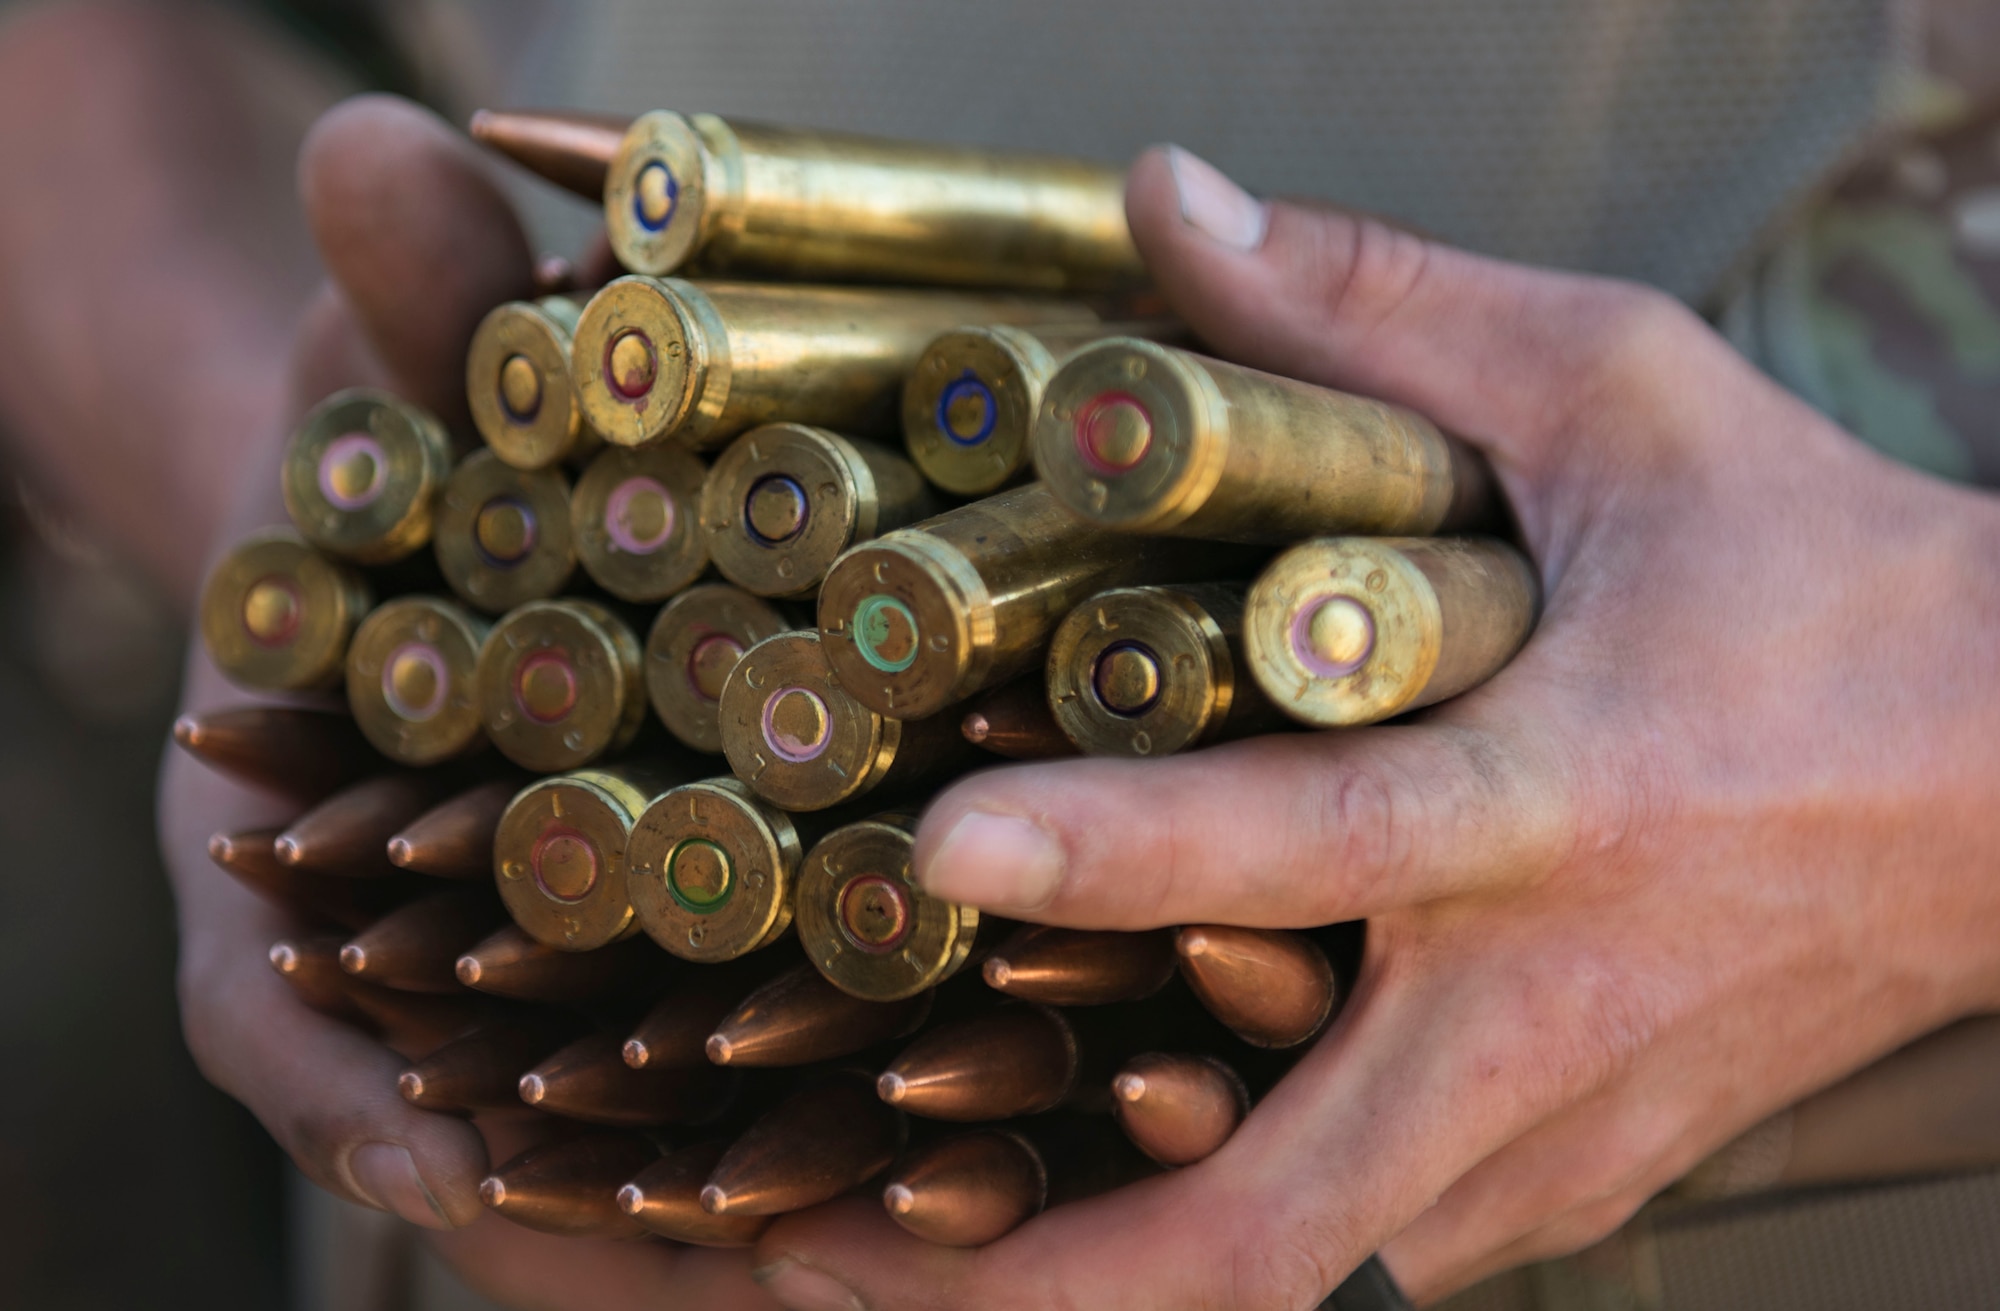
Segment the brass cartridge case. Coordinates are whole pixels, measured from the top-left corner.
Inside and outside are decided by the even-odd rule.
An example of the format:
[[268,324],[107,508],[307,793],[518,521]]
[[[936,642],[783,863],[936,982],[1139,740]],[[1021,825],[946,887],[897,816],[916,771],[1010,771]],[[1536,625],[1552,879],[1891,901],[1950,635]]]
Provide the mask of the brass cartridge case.
[[318,690],[338,683],[353,629],[372,604],[367,581],[356,571],[320,553],[289,529],[271,529],[253,534],[232,548],[210,571],[201,597],[200,626],[205,649],[223,675],[240,686],[276,691]]
[[905,723],[882,716],[849,695],[826,659],[826,641],[816,631],[785,632],[765,640],[745,654],[725,682],[720,712],[724,749],[734,774],[764,799],[792,811],[816,811],[849,802],[878,789],[939,781],[957,772],[973,753],[950,717]]
[[349,706],[367,740],[390,759],[409,766],[434,765],[483,746],[485,738],[474,682],[479,654],[491,625],[453,602],[436,597],[414,596],[391,600],[369,613],[358,626],[346,654],[346,687]]
[[1211,1155],[1225,1143],[1249,1112],[1250,1096],[1241,1074],[1220,1059],[1202,1053],[1148,1052],[1129,1060],[1112,1081],[1114,1116],[1132,1143],[1156,1162],[1171,1167],[1190,1165]]
[[594,203],[602,201],[607,172],[631,123],[629,117],[564,110],[481,110],[474,112],[467,126],[471,137],[495,149],[546,180]]
[[1036,760],[1072,757],[1079,754],[1077,747],[1057,724],[1049,707],[1044,678],[1033,673],[977,697],[970,705],[961,721],[961,732],[966,740],[991,755],[1018,760]]
[[294,707],[255,706],[180,716],[172,727],[174,742],[209,767],[246,784],[311,804],[358,777],[379,771],[381,762],[348,715]]
[[708,566],[708,543],[698,527],[701,491],[707,472],[699,458],[676,446],[663,444],[640,448],[608,447],[596,455],[577,482],[571,501],[570,518],[578,556],[590,577],[615,596],[635,604],[666,601],[694,582]]
[[930,339],[948,327],[965,322],[1093,321],[1090,310],[1053,302],[938,292],[720,283],[628,276],[610,283],[589,300],[573,334],[572,373],[581,397],[585,421],[611,443],[633,447],[669,438],[697,450],[714,449],[747,429],[775,421],[800,422],[848,433],[894,433],[903,380]]
[[717,1022],[704,1047],[709,1062],[734,1067],[794,1067],[841,1058],[915,1031],[931,1013],[933,999],[927,992],[888,1001],[863,998],[834,986],[810,965],[800,965],[760,985]]
[[683,267],[802,280],[872,281],[927,285],[991,286],[1057,291],[1137,285],[1144,271],[1124,220],[1122,169],[1059,156],[960,148],[727,121],[714,115],[653,111],[632,122],[609,168],[604,193],[607,230],[620,263],[638,272],[664,274]]
[[1464,528],[1481,518],[1492,504],[1491,477],[1483,458],[1413,412],[1140,340],[1121,337],[1087,346],[1068,359],[1048,386],[1034,426],[1033,457],[1037,474],[1070,511],[1118,531],[1247,542],[1286,543],[1321,534],[1424,535]]
[[1050,710],[1063,732],[1087,754],[1139,757],[1164,755],[1277,728],[1285,719],[1250,677],[1242,649],[1242,615],[1248,584],[1219,583],[1121,589],[1100,593],[1072,611],[1055,632],[1047,658],[1046,681]]
[[716,583],[691,587],[661,609],[647,637],[644,664],[646,689],[655,713],[677,740],[695,750],[719,754],[724,749],[719,703],[729,676],[744,653],[759,642],[794,627],[776,608],[732,585]]
[[436,527],[435,549],[440,568],[451,589],[468,603],[492,614],[560,594],[574,572],[577,555],[570,520],[571,487],[559,469],[520,470],[502,462],[491,450],[474,451],[457,465],[444,489]]
[[508,1160],[482,1181],[478,1192],[484,1204],[515,1223],[540,1232],[567,1236],[618,1239],[639,1237],[646,1231],[618,1207],[618,1189],[658,1160],[661,1153],[646,1137],[635,1133],[595,1133],[536,1146]]
[[521,791],[504,813],[495,837],[494,870],[502,899],[516,923],[538,942],[578,952],[602,947],[637,931],[626,879],[626,849],[633,824],[653,800],[686,778],[684,771],[669,762],[648,765],[582,770],[537,781]]
[[670,1153],[619,1189],[616,1196],[619,1207],[650,1231],[677,1242],[709,1247],[742,1247],[752,1245],[771,1221],[767,1216],[709,1214],[700,1203],[702,1190],[730,1144],[724,1139],[696,1143]]
[[797,423],[764,424],[738,437],[715,462],[701,495],[700,520],[710,556],[723,576],[753,594],[769,597],[812,596],[835,560],[849,546],[936,514],[943,506],[912,464],[886,448]]
[[958,497],[986,496],[1029,475],[1031,431],[1046,388],[1065,356],[1083,346],[1106,337],[1179,338],[1185,331],[1170,321],[1087,325],[1077,324],[1025,327],[1009,325],[958,326],[936,338],[926,348],[909,375],[902,395],[902,431],[911,460],[930,482]]
[[353,389],[337,393],[309,412],[290,438],[282,468],[282,493],[288,513],[304,539],[330,554],[365,564],[388,563],[410,555],[431,540],[436,501],[451,471],[452,443],[442,424],[428,413],[379,390]]
[[1317,727],[1346,727],[1372,723],[1456,696],[1495,675],[1525,643],[1536,619],[1540,584],[1532,564],[1510,547],[1494,539],[1404,539],[1328,538],[1300,544],[1273,560],[1249,591],[1243,623],[1244,656],[1259,687],[1286,715]]
[[1233,550],[1207,544],[1147,542],[1086,523],[1063,509],[1041,484],[1028,484],[853,548],[836,563],[820,592],[818,617],[828,659],[849,695],[881,715],[916,720],[1036,667],[1056,627],[1072,608],[1106,588],[1157,581],[1209,577],[1236,558]]
[[819,834],[815,826],[802,835],[794,817],[762,800],[733,776],[687,783],[664,794],[638,819],[627,847],[628,889],[641,927],[659,945],[680,958],[705,963],[732,960],[774,943],[793,923],[793,882],[806,845]]
[[909,865],[914,844],[914,816],[892,814],[840,827],[820,840],[807,855],[798,883],[796,925],[805,953],[825,977],[846,992],[869,1000],[891,1001],[914,996],[953,976],[969,959],[980,926],[980,914],[975,908],[942,901],[919,890]]
[[640,647],[629,627],[605,607],[578,599],[530,602],[506,615],[493,629],[481,651],[476,678],[482,721],[490,738],[503,754],[526,769],[545,773],[578,768],[630,744],[640,729],[646,705],[640,671]]
[[534,471],[587,455],[600,441],[585,423],[570,372],[572,336],[583,306],[569,296],[551,295],[532,301],[507,302],[489,312],[477,328],[469,346],[466,367],[468,401],[475,426],[493,453],[509,466]]

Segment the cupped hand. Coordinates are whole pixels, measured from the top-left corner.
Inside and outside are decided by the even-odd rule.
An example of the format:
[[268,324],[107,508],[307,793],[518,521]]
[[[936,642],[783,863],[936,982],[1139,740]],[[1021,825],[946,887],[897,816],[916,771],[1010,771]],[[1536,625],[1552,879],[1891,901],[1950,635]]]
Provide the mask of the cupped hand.
[[1491,683],[1406,724],[1254,740],[1159,762],[1091,760],[1002,769],[958,783],[929,809],[917,846],[918,876],[932,893],[1038,922],[1131,929],[1193,921],[1288,927],[1369,918],[1363,975],[1342,1017],[1219,1153],[1198,1165],[1043,1217],[978,1252],[927,1248],[857,1201],[778,1223],[759,1249],[760,1273],[791,1307],[1309,1307],[1375,1249],[1413,1296],[1429,1301],[1496,1269],[1575,1249],[1608,1232],[1701,1157],[1765,1115],[1950,1018],[2000,1005],[2000,697],[1993,680],[2000,630],[2000,505],[1891,464],[1767,381],[1684,308],[1647,289],[1479,259],[1358,216],[1253,201],[1202,161],[1170,149],[1141,157],[1127,191],[1132,229],[1167,298],[1219,355],[1414,407],[1488,452],[1545,584],[1545,614],[1525,651]]
[[[504,1159],[517,1144],[486,1140],[474,1124],[411,1107],[396,1092],[403,1061],[366,1034],[306,1008],[266,962],[270,943],[302,927],[218,871],[204,853],[210,834],[280,824],[292,816],[280,803],[234,784],[171,748],[161,787],[161,840],[179,904],[182,947],[180,993],[188,1041],[205,1075],[250,1107],[308,1177],[337,1194],[432,1229],[439,1252],[475,1286],[507,1304],[540,1308],[767,1307],[771,1301],[748,1280],[746,1253],[679,1248],[665,1243],[595,1243],[536,1235],[484,1211],[476,1192],[491,1160]],[[495,303],[532,293],[533,265],[520,225],[473,147],[434,116],[402,101],[366,96],[330,111],[306,143],[299,177],[309,219],[331,278],[303,319],[291,361],[292,414],[271,420],[281,427],[330,391],[353,385],[385,386],[464,427],[463,353],[477,322]],[[241,471],[246,494],[233,531],[284,520],[277,496],[277,432]],[[197,646],[191,653],[184,709],[205,710],[259,700],[223,682]]]

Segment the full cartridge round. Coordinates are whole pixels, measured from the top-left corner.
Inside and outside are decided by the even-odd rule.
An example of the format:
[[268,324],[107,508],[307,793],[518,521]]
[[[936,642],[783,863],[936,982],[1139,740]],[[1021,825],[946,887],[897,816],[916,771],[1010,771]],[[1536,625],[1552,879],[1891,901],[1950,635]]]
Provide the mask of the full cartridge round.
[[629,893],[642,928],[664,949],[687,960],[708,963],[732,960],[774,943],[793,923],[793,885],[806,843],[818,830],[803,835],[793,817],[756,797],[743,783],[729,776],[683,784],[660,797],[639,817],[627,849]]
[[911,871],[914,816],[890,814],[836,828],[812,847],[802,866],[797,894],[796,925],[805,953],[828,980],[854,996],[889,1002],[913,996],[951,977],[967,962],[980,927],[978,910],[930,897],[918,888]]
[[1208,578],[1234,560],[1234,552],[1202,543],[1146,541],[1089,524],[1064,510],[1041,484],[1028,484],[852,548],[834,565],[821,590],[817,617],[830,663],[850,695],[879,714],[917,720],[1038,665],[1054,629],[1073,607],[1106,588],[1178,578]]
[[714,115],[653,111],[633,121],[609,167],[604,192],[606,228],[621,264],[636,271],[660,275],[691,264],[709,272],[747,272],[793,279],[1009,287],[1050,291],[1135,285],[1144,272],[1124,219],[1122,169],[1076,159],[950,147],[726,121]]
[[903,723],[878,714],[848,695],[826,659],[821,634],[810,630],[782,633],[762,641],[745,654],[724,684],[720,716],[724,749],[734,773],[762,797],[791,811],[819,810],[850,801],[879,788],[923,781],[941,782],[972,753],[951,717]]
[[526,769],[546,773],[576,769],[629,744],[638,732],[645,710],[638,641],[623,621],[601,605],[577,599],[530,602],[500,619],[481,650],[476,679],[481,717],[489,736],[504,755]]
[[1154,342],[1119,337],[1087,346],[1067,359],[1047,388],[1033,431],[1035,471],[1066,509],[1124,532],[1281,544],[1324,533],[1427,534],[1463,528],[1489,511],[1491,479],[1483,459],[1412,411],[1206,358]]
[[670,766],[623,766],[584,770],[537,780],[517,795],[503,814],[495,836],[494,863],[496,883],[509,914],[524,931],[545,945],[580,951],[601,947],[637,931],[627,888],[626,847],[634,822],[652,801],[686,776]]
[[893,433],[903,380],[929,341],[946,328],[965,322],[1095,322],[1086,307],[1020,298],[925,291],[692,282],[629,275],[609,283],[589,300],[575,329],[571,363],[587,423],[614,445],[637,446],[669,437],[694,449],[713,449],[739,433],[776,419],[815,425],[847,433]]
[[369,613],[356,631],[346,657],[346,690],[353,717],[370,743],[390,759],[409,766],[431,765],[456,757],[484,743],[484,733],[476,691],[477,660],[490,625],[449,600],[425,595],[393,599]]
[[1300,544],[1274,559],[1249,591],[1243,623],[1245,654],[1255,680],[1280,710],[1302,722],[1324,728],[1372,723],[1455,696],[1495,675],[1526,642],[1536,617],[1540,588],[1532,565],[1509,545],[1487,538],[1429,539],[1326,538]]
[[701,524],[711,557],[721,574],[747,591],[766,597],[811,596],[839,554],[852,544],[933,515],[942,506],[912,463],[874,443],[852,441],[823,429],[788,423],[763,425],[739,436],[716,461],[701,494]]
[[354,389],[334,394],[307,414],[289,440],[282,471],[282,496],[291,519],[305,539],[330,554],[368,565],[403,559],[430,541],[435,503],[451,470],[451,440],[442,425],[425,411],[378,390]]
[[369,584],[358,572],[318,552],[291,529],[258,531],[237,544],[213,566],[205,583],[200,606],[200,629],[205,649],[223,675],[240,686],[277,691],[302,691],[330,687],[339,681],[351,634],[371,603]]
[[1112,336],[1155,338],[1181,335],[1179,325],[1164,321],[1158,323],[959,326],[931,341],[910,372],[902,395],[902,430],[910,458],[927,479],[947,492],[963,497],[986,496],[1027,475],[1030,463],[1030,433],[1046,387],[1064,356],[1090,342]]
[[644,653],[645,685],[655,713],[677,740],[696,750],[715,753],[724,749],[718,708],[728,676],[745,651],[766,638],[794,627],[772,605],[729,584],[713,583],[689,588],[663,607],[649,632]]
[[699,503],[706,470],[698,457],[674,445],[661,444],[640,448],[608,447],[595,456],[578,480],[571,499],[570,519],[578,556],[589,576],[617,598],[636,603],[657,603],[674,596],[701,575],[708,565],[708,545],[698,526]]
[[454,592],[473,606],[494,613],[559,594],[575,571],[576,555],[570,520],[570,487],[558,469],[521,470],[503,462],[491,450],[478,450],[461,461],[446,484],[438,515],[435,550],[441,571]]
[[1247,584],[1215,584],[1116,589],[1096,595],[1074,610],[1056,631],[1046,660],[1049,708],[1065,734],[1086,754],[1140,756],[1163,755],[1275,727],[1284,720],[1251,679],[1241,649],[1242,613]]
[[467,394],[473,420],[484,441],[502,461],[518,469],[540,469],[586,453],[599,439],[585,424],[570,376],[570,347],[581,304],[568,296],[552,295],[533,301],[508,302],[489,311],[476,330],[468,350],[466,369]]

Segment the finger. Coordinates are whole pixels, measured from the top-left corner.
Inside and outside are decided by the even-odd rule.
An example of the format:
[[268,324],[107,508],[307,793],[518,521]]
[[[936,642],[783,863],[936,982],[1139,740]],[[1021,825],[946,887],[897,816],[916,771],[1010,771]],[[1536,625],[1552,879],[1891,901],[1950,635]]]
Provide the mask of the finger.
[[394,381],[367,341],[354,312],[337,284],[323,280],[306,307],[295,336],[289,384],[290,417],[300,415],[326,396],[348,387],[390,388]]
[[428,1235],[433,1249],[476,1291],[504,1305],[552,1311],[769,1311],[779,1304],[752,1280],[750,1252],[686,1247],[663,1243],[596,1240],[548,1235],[520,1227],[489,1213],[464,1229]]
[[1532,1263],[1570,1255],[1604,1241],[1626,1223],[1651,1196],[1651,1192],[1637,1191],[1588,1203],[1555,1218],[1500,1249],[1487,1253],[1420,1293],[1412,1291],[1410,1285],[1402,1284],[1397,1262],[1385,1253],[1384,1260],[1401,1285],[1419,1305],[1430,1305],[1494,1275]]
[[495,304],[533,294],[534,260],[518,219],[474,146],[433,113],[394,97],[370,94],[342,102],[316,123],[301,152],[300,186],[309,221],[329,271],[339,283],[366,336],[406,397],[457,423],[467,416],[462,361],[479,319]]
[[1256,927],[1300,927],[1360,918],[1442,896],[1537,877],[1565,851],[1573,791],[1538,734],[1481,727],[1460,718],[1328,734],[1278,735],[1154,761],[1085,760],[1000,769],[959,782],[928,807],[913,859],[921,886],[938,897],[1008,914],[1074,927],[1134,929],[1189,922],[1217,922]]

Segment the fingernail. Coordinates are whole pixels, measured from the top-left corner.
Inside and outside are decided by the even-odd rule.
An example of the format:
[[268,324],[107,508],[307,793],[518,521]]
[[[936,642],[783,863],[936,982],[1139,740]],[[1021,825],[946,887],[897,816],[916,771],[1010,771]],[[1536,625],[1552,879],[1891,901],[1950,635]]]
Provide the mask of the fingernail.
[[1170,146],[1166,154],[1175,184],[1182,220],[1218,243],[1238,252],[1252,252],[1263,243],[1268,223],[1268,209],[1211,164],[1178,146]]
[[428,1228],[450,1230],[454,1226],[421,1178],[411,1153],[399,1144],[372,1142],[357,1147],[349,1157],[349,1174],[366,1201],[380,1209],[391,1212],[411,1223]]
[[753,1278],[783,1306],[790,1311],[867,1311],[859,1297],[826,1273],[792,1257],[786,1257],[753,1271]]
[[1060,843],[1042,827],[1024,818],[973,811],[961,816],[917,876],[925,891],[938,898],[995,910],[1032,910],[1048,902],[1054,895],[1064,872],[1065,856]]

